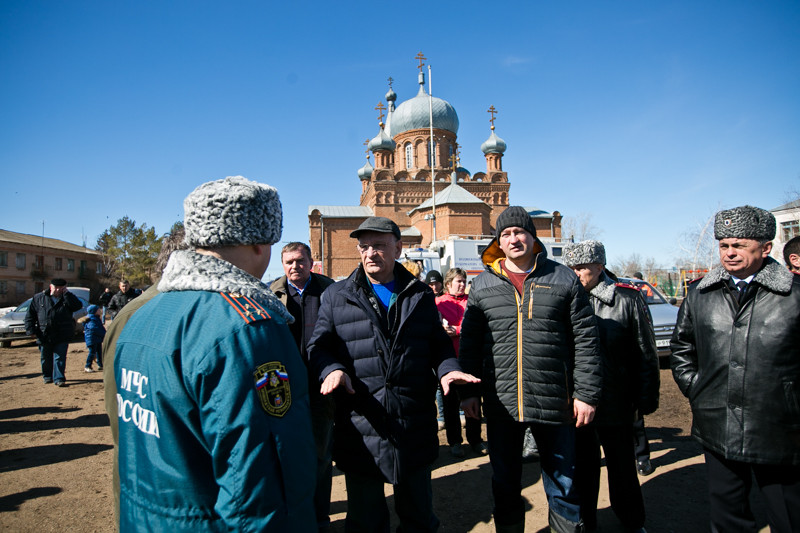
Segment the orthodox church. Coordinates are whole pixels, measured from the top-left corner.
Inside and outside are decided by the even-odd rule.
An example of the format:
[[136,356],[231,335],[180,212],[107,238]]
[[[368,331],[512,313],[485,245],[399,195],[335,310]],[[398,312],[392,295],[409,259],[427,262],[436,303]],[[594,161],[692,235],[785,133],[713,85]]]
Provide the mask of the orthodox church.
[[[502,167],[502,158],[508,146],[495,132],[495,108],[490,106],[491,120],[490,136],[480,147],[486,159],[486,171],[473,174],[458,165],[459,147],[457,140],[459,121],[456,111],[449,102],[429,95],[426,91],[421,52],[415,59],[419,60],[418,89],[417,95],[395,106],[397,95],[392,89],[392,81],[389,77],[389,91],[385,96],[386,106],[381,102],[376,108],[379,112],[379,129],[376,136],[367,142],[367,163],[356,172],[361,184],[360,204],[353,206],[310,205],[308,210],[310,241],[316,271],[336,279],[348,276],[360,261],[354,240],[348,235],[370,216],[382,216],[392,219],[401,229],[404,247],[424,248],[448,238],[480,239],[493,236],[496,218],[509,204],[509,179]],[[539,237],[561,237],[561,215],[557,212],[550,213],[529,207]],[[374,167],[370,162],[370,152],[374,157]]]

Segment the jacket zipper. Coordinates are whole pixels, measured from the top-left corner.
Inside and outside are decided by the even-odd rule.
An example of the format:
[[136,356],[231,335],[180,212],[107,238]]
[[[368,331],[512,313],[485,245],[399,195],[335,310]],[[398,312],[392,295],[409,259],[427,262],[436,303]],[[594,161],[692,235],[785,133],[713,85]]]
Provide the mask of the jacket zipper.
[[517,386],[518,418],[520,422],[524,421],[523,406],[523,389],[522,356],[522,302],[519,295],[516,290],[514,292],[517,303],[517,377],[518,375]]

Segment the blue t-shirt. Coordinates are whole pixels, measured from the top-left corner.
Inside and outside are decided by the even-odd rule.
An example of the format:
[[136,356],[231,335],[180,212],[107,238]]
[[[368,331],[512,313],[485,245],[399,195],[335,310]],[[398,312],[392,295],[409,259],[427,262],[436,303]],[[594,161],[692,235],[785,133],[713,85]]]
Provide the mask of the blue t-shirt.
[[382,284],[374,283],[370,282],[374,293],[375,293],[382,305],[387,309],[396,302],[397,296],[394,291],[395,285],[395,280],[388,283]]

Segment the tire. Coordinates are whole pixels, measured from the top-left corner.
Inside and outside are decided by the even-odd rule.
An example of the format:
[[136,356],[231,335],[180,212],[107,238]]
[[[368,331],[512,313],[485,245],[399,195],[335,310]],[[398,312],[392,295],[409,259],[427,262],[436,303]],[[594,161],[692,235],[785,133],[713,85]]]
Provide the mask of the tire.
[[4,341],[0,341],[0,347],[5,348],[10,348],[11,346],[11,341],[9,340],[2,340]]

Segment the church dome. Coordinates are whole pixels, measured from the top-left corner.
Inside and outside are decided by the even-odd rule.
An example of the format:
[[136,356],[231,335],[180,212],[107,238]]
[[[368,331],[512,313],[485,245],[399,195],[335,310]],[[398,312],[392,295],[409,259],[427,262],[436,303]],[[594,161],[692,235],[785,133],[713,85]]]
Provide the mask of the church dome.
[[505,142],[495,134],[493,129],[490,136],[481,146],[481,151],[485,154],[493,153],[497,153],[501,154],[505,152],[507,148],[507,146]]
[[[415,129],[430,128],[430,119],[429,96],[421,83],[418,94],[412,99],[402,102],[392,114],[391,123],[391,133],[393,137],[403,132]],[[457,134],[459,125],[459,121],[456,111],[450,103],[437,97],[432,97],[433,127]]]
[[374,169],[370,163],[368,158],[366,164],[358,170],[358,176],[361,181],[369,180],[371,177]]
[[374,152],[384,150],[390,151],[394,151],[396,147],[396,143],[386,134],[383,128],[381,128],[379,134],[368,143],[368,149]]

